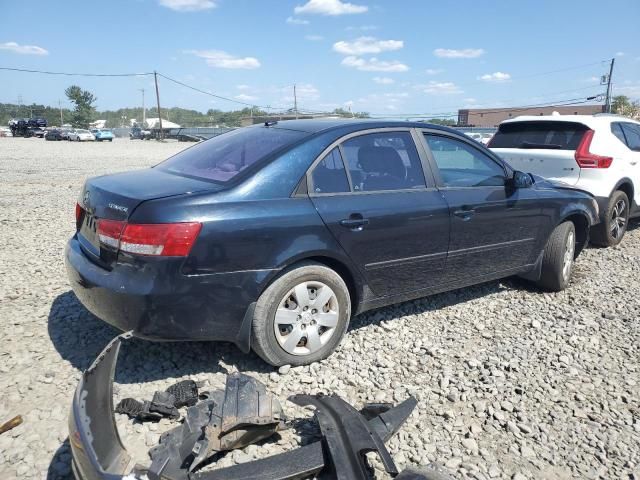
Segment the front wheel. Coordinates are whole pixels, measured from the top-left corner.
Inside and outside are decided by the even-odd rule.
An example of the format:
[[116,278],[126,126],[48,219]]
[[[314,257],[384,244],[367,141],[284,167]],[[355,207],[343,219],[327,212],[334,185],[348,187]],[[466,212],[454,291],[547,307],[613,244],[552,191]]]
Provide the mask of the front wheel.
[[556,227],[553,231],[544,249],[542,265],[541,276],[537,283],[538,286],[546,290],[555,292],[563,290],[568,286],[573,268],[575,257],[576,234],[574,224],[570,221],[566,221]]
[[591,233],[591,240],[593,244],[605,247],[614,246],[620,243],[626,232],[629,215],[629,200],[625,192],[618,190],[612,195],[601,223],[594,227]]
[[256,304],[253,321],[252,342],[254,351],[269,364],[279,366],[287,364],[296,365],[305,365],[325,358],[333,352],[340,342],[347,328],[351,313],[351,306],[349,292],[344,280],[334,271],[326,266],[315,262],[304,262],[284,271],[262,294]]

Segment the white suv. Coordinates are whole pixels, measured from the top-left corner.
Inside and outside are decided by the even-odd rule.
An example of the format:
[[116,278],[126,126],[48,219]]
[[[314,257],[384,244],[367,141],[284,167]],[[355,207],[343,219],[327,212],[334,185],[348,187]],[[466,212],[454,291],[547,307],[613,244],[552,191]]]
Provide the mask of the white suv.
[[594,244],[605,246],[617,245],[621,240],[627,228],[628,218],[640,215],[640,122],[616,115],[603,114],[589,115],[562,115],[555,114],[546,116],[522,116],[502,122],[487,146],[515,169],[541,176],[554,181],[560,181],[586,191],[595,196],[600,208],[600,223],[591,230],[591,239]]

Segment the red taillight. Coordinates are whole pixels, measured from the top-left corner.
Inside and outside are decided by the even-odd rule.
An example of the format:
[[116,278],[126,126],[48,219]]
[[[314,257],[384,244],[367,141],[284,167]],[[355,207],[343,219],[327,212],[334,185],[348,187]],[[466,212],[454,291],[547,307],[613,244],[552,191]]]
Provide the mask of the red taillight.
[[579,145],[575,152],[575,159],[578,165],[582,168],[608,168],[611,164],[614,158],[607,156],[603,156],[594,154],[589,151],[592,140],[595,133],[594,130],[590,130],[586,130]]
[[80,203],[76,203],[75,208],[75,214],[76,222],[79,222],[82,214],[82,207],[78,204]]
[[197,222],[187,223],[157,224],[129,224],[124,221],[118,221],[99,219],[97,223],[97,231],[101,243],[128,253],[143,255],[166,256],[187,256],[191,249],[203,225]]
[[97,219],[97,232],[100,242],[113,248],[118,249],[121,236],[126,223],[125,221],[120,221],[101,219]]

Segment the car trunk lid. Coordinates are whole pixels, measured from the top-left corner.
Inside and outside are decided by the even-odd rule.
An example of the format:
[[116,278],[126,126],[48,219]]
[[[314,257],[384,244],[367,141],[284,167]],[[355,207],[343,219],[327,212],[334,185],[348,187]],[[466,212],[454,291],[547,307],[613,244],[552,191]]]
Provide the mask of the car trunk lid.
[[86,181],[78,203],[79,205],[76,217],[79,242],[87,255],[98,264],[107,268],[114,262],[117,256],[117,247],[106,245],[100,242],[97,229],[98,220],[127,221],[135,209],[145,201],[206,191],[215,192],[222,188],[219,184],[180,176],[155,168],[141,170],[93,178]]
[[575,157],[575,152],[589,128],[584,124],[577,122],[554,120],[507,121],[502,124],[487,146],[515,169],[572,185],[576,184],[580,177],[580,167]]

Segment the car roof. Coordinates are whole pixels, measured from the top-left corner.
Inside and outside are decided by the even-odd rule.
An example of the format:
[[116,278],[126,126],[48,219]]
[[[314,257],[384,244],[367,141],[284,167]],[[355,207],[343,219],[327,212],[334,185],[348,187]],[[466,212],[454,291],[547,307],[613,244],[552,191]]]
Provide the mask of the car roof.
[[[376,128],[392,128],[396,127],[413,128],[430,128],[458,134],[462,134],[459,131],[443,126],[431,124],[424,122],[417,122],[390,120],[372,119],[340,118],[332,119],[304,119],[279,121],[273,124],[270,121],[269,125],[275,128],[284,128],[301,131],[309,133],[316,133],[329,130],[341,128],[347,128],[353,131]],[[256,124],[255,127],[265,124]]]
[[635,123],[640,123],[633,119],[619,115],[609,114],[596,114],[594,115],[542,115],[536,116],[528,115],[520,116],[500,122],[503,124],[521,122],[547,121],[562,122],[570,122],[581,123],[592,128],[606,126],[613,122],[618,122],[623,121]]

